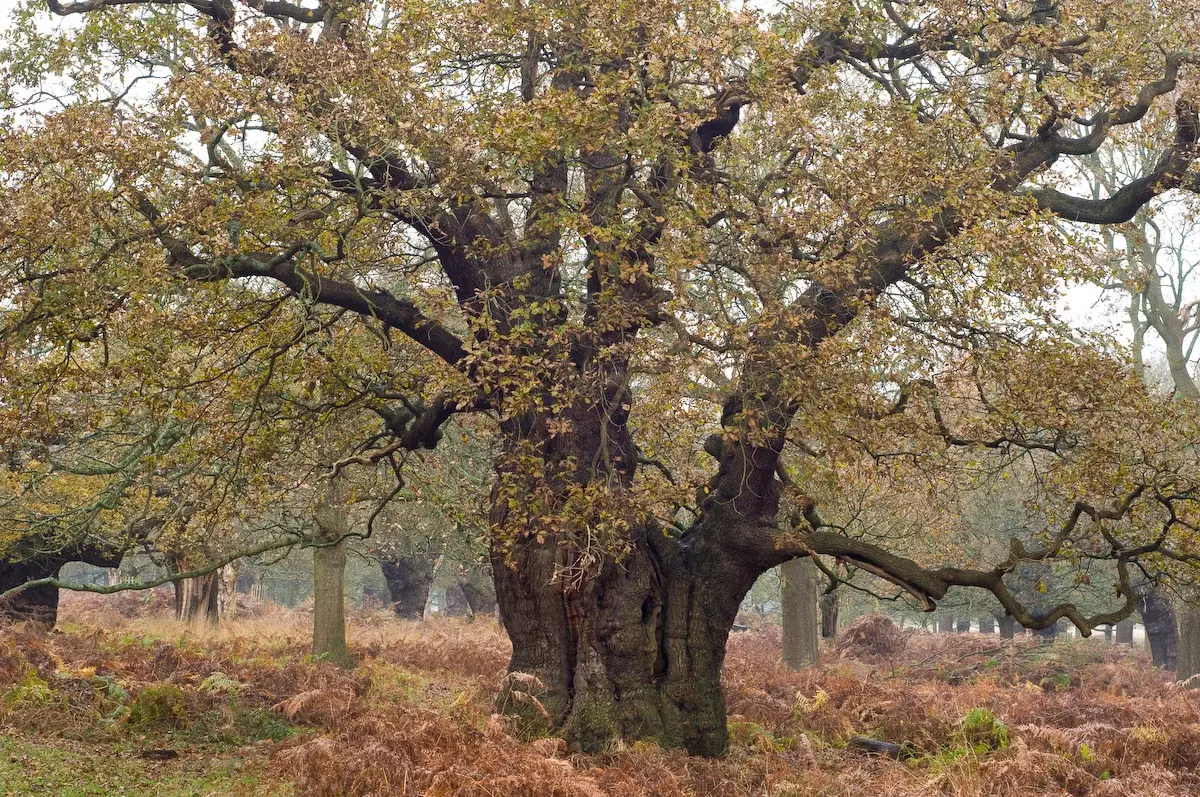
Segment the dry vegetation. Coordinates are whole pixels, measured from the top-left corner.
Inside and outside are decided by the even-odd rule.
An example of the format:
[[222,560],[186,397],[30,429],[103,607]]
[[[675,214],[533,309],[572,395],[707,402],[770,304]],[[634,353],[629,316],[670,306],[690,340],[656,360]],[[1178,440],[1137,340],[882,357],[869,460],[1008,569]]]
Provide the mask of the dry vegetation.
[[[360,666],[349,672],[306,660],[305,617],[261,608],[219,632],[191,635],[132,596],[115,602],[76,596],[66,602],[63,631],[41,639],[19,626],[0,631],[1,792],[84,794],[552,795],[575,796],[756,795],[1183,795],[1200,793],[1200,698],[1168,683],[1139,652],[1097,640],[1040,647],[1032,641],[901,632],[881,617],[861,618],[814,670],[791,673],[777,664],[779,641],[769,630],[733,636],[726,671],[733,747],[722,760],[702,760],[640,744],[596,757],[571,756],[554,739],[520,740],[490,706],[508,656],[508,643],[495,624],[440,621],[422,625],[402,623],[383,613],[354,615],[351,633]],[[859,753],[849,741],[859,735],[902,744],[900,761]]]

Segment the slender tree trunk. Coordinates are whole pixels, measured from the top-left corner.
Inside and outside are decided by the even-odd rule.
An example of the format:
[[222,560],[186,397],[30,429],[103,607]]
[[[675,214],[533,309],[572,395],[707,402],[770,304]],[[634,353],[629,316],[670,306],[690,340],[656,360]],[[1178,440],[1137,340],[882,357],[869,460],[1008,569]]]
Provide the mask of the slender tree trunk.
[[1174,611],[1168,598],[1156,588],[1148,590],[1138,606],[1145,627],[1154,666],[1175,671],[1177,663],[1179,638]]
[[353,665],[347,646],[344,605],[344,575],[347,555],[343,541],[330,545],[313,549],[314,585],[313,656],[346,667]]
[[402,618],[412,620],[422,620],[435,574],[435,558],[427,555],[404,556],[380,554],[379,558],[381,569],[388,587],[395,613]]
[[1131,617],[1118,622],[1115,627],[1116,644],[1122,644],[1133,645],[1134,620]]
[[960,634],[965,633],[969,633],[971,629],[971,623],[970,619],[958,619],[956,626],[956,632]]
[[219,621],[219,600],[220,584],[219,573],[213,572],[196,578],[184,579],[174,582],[175,592],[175,607],[176,619],[189,624],[201,626],[216,626]]
[[997,619],[1001,637],[1009,640],[1014,639],[1016,624],[1015,620],[1011,615],[1006,615]]
[[978,619],[980,634],[995,634],[995,619],[991,617],[982,617]]
[[795,559],[781,565],[781,594],[783,628],[782,657],[785,664],[789,669],[801,669],[816,663],[819,646],[818,627],[818,594],[817,569],[811,559]]
[[346,642],[344,579],[346,560],[345,537],[349,530],[349,523],[345,507],[341,481],[334,477],[316,510],[316,531],[313,550],[314,584],[313,657],[345,667],[354,666]]
[[[1184,607],[1180,612],[1179,650],[1176,675],[1178,681],[1187,681],[1200,673],[1200,612],[1189,605]],[[1192,688],[1200,688],[1200,677],[1187,684]]]
[[239,566],[239,562],[235,561],[224,566],[218,571],[220,583],[218,594],[218,615],[223,620],[230,620],[235,618],[237,613],[237,585]]
[[820,600],[821,620],[821,637],[826,640],[832,640],[836,638],[838,627],[839,601],[838,592],[836,591],[823,593]]
[[1106,644],[1113,644],[1113,625],[1103,626],[1102,630],[1104,634]]

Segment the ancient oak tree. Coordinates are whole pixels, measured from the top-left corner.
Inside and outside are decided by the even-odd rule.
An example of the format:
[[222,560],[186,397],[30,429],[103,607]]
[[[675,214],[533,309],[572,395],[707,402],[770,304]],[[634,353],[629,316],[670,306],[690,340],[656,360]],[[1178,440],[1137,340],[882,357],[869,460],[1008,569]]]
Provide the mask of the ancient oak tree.
[[[1196,189],[1195,4],[1135,2],[807,2],[760,13],[710,0],[378,3],[367,0],[51,0],[22,7],[8,54],[0,230],[7,328],[53,353],[99,350],[106,314],[142,312],[164,324],[178,311],[214,346],[249,347],[272,308],[288,306],[370,334],[378,345],[342,350],[343,382],[373,401],[388,433],[355,456],[360,463],[436,444],[448,419],[468,411],[491,419],[497,440],[489,514],[491,557],[501,615],[513,643],[512,682],[538,700],[499,700],[589,752],[617,739],[649,738],[711,756],[728,743],[720,676],[727,637],[742,597],[763,571],[801,555],[834,559],[885,579],[931,610],[952,586],[987,589],[1022,626],[1045,627],[1065,617],[1087,632],[1133,610],[1132,569],[1193,561],[1189,431],[1185,408],[1149,397],[1112,344],[1072,333],[1055,313],[1063,284],[1092,277],[1104,262],[1070,226],[1120,224],[1160,193]],[[908,489],[924,476],[932,505],[973,466],[999,457],[1036,464],[1040,524],[991,561],[946,563],[856,532],[834,517],[839,485],[854,472]],[[1021,563],[1058,557],[1113,562],[1112,608],[1087,616],[1071,603],[1031,612],[1004,581]],[[1144,172],[1098,197],[1076,195],[1062,165],[1137,135],[1158,153]]]

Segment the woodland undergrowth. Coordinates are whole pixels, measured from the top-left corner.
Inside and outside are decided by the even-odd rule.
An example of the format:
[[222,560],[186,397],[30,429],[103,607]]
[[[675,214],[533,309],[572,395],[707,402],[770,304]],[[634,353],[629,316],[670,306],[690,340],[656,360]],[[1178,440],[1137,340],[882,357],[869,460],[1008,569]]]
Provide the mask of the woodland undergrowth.
[[[879,615],[859,618],[814,668],[792,673],[779,664],[779,632],[770,628],[733,634],[725,674],[732,744],[726,757],[707,761],[639,742],[598,756],[571,755],[557,739],[518,739],[492,704],[507,663],[509,643],[494,622],[450,620],[406,624],[382,612],[352,612],[350,636],[358,667],[347,671],[307,658],[303,613],[249,606],[239,619],[216,631],[198,632],[163,618],[158,601],[128,600],[117,612],[109,599],[75,596],[64,602],[62,630],[43,636],[19,625],[0,628],[0,732],[42,744],[106,745],[120,756],[171,757],[145,765],[167,770],[192,756],[256,754],[265,777],[245,784],[245,793],[340,795],[530,796],[815,795],[1183,795],[1200,793],[1200,696],[1177,687],[1139,651],[1095,639],[1040,645],[1034,639],[901,631]],[[859,752],[851,740],[859,736],[901,745],[899,760]],[[517,691],[536,703],[537,682],[529,678]]]

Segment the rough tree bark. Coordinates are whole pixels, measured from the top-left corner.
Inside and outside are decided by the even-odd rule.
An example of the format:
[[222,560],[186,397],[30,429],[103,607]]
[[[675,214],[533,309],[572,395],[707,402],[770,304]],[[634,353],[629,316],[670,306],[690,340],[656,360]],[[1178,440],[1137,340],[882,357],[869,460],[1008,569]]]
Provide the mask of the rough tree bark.
[[1156,588],[1149,588],[1139,603],[1138,609],[1145,627],[1154,666],[1175,671],[1177,664],[1179,640],[1175,612],[1168,597]]
[[214,572],[194,578],[182,579],[174,582],[175,604],[175,615],[177,620],[190,624],[205,626],[216,626],[219,622],[219,604],[220,582],[219,572]]
[[1191,607],[1179,613],[1179,647],[1176,676],[1178,680],[1183,681],[1191,688],[1200,688],[1200,678],[1195,678],[1196,673],[1200,673],[1200,612]]
[[800,558],[781,565],[782,645],[782,657],[787,668],[795,670],[810,666],[816,662],[819,650],[818,621],[818,570],[810,558]]
[[346,642],[344,598],[344,579],[346,560],[345,538],[350,529],[340,477],[333,477],[316,509],[313,555],[314,581],[314,609],[312,655],[316,658],[344,667],[354,666]]
[[828,641],[836,638],[838,627],[839,601],[837,590],[823,593],[820,602],[821,624],[821,637]]
[[238,592],[237,587],[239,572],[239,564],[236,560],[224,566],[218,571],[220,583],[218,594],[218,613],[221,620],[230,620],[235,618],[237,614],[237,600]]
[[399,555],[379,554],[378,558],[391,598],[393,608],[398,617],[410,620],[421,620],[424,615],[435,573],[436,558],[422,555],[405,556]]

